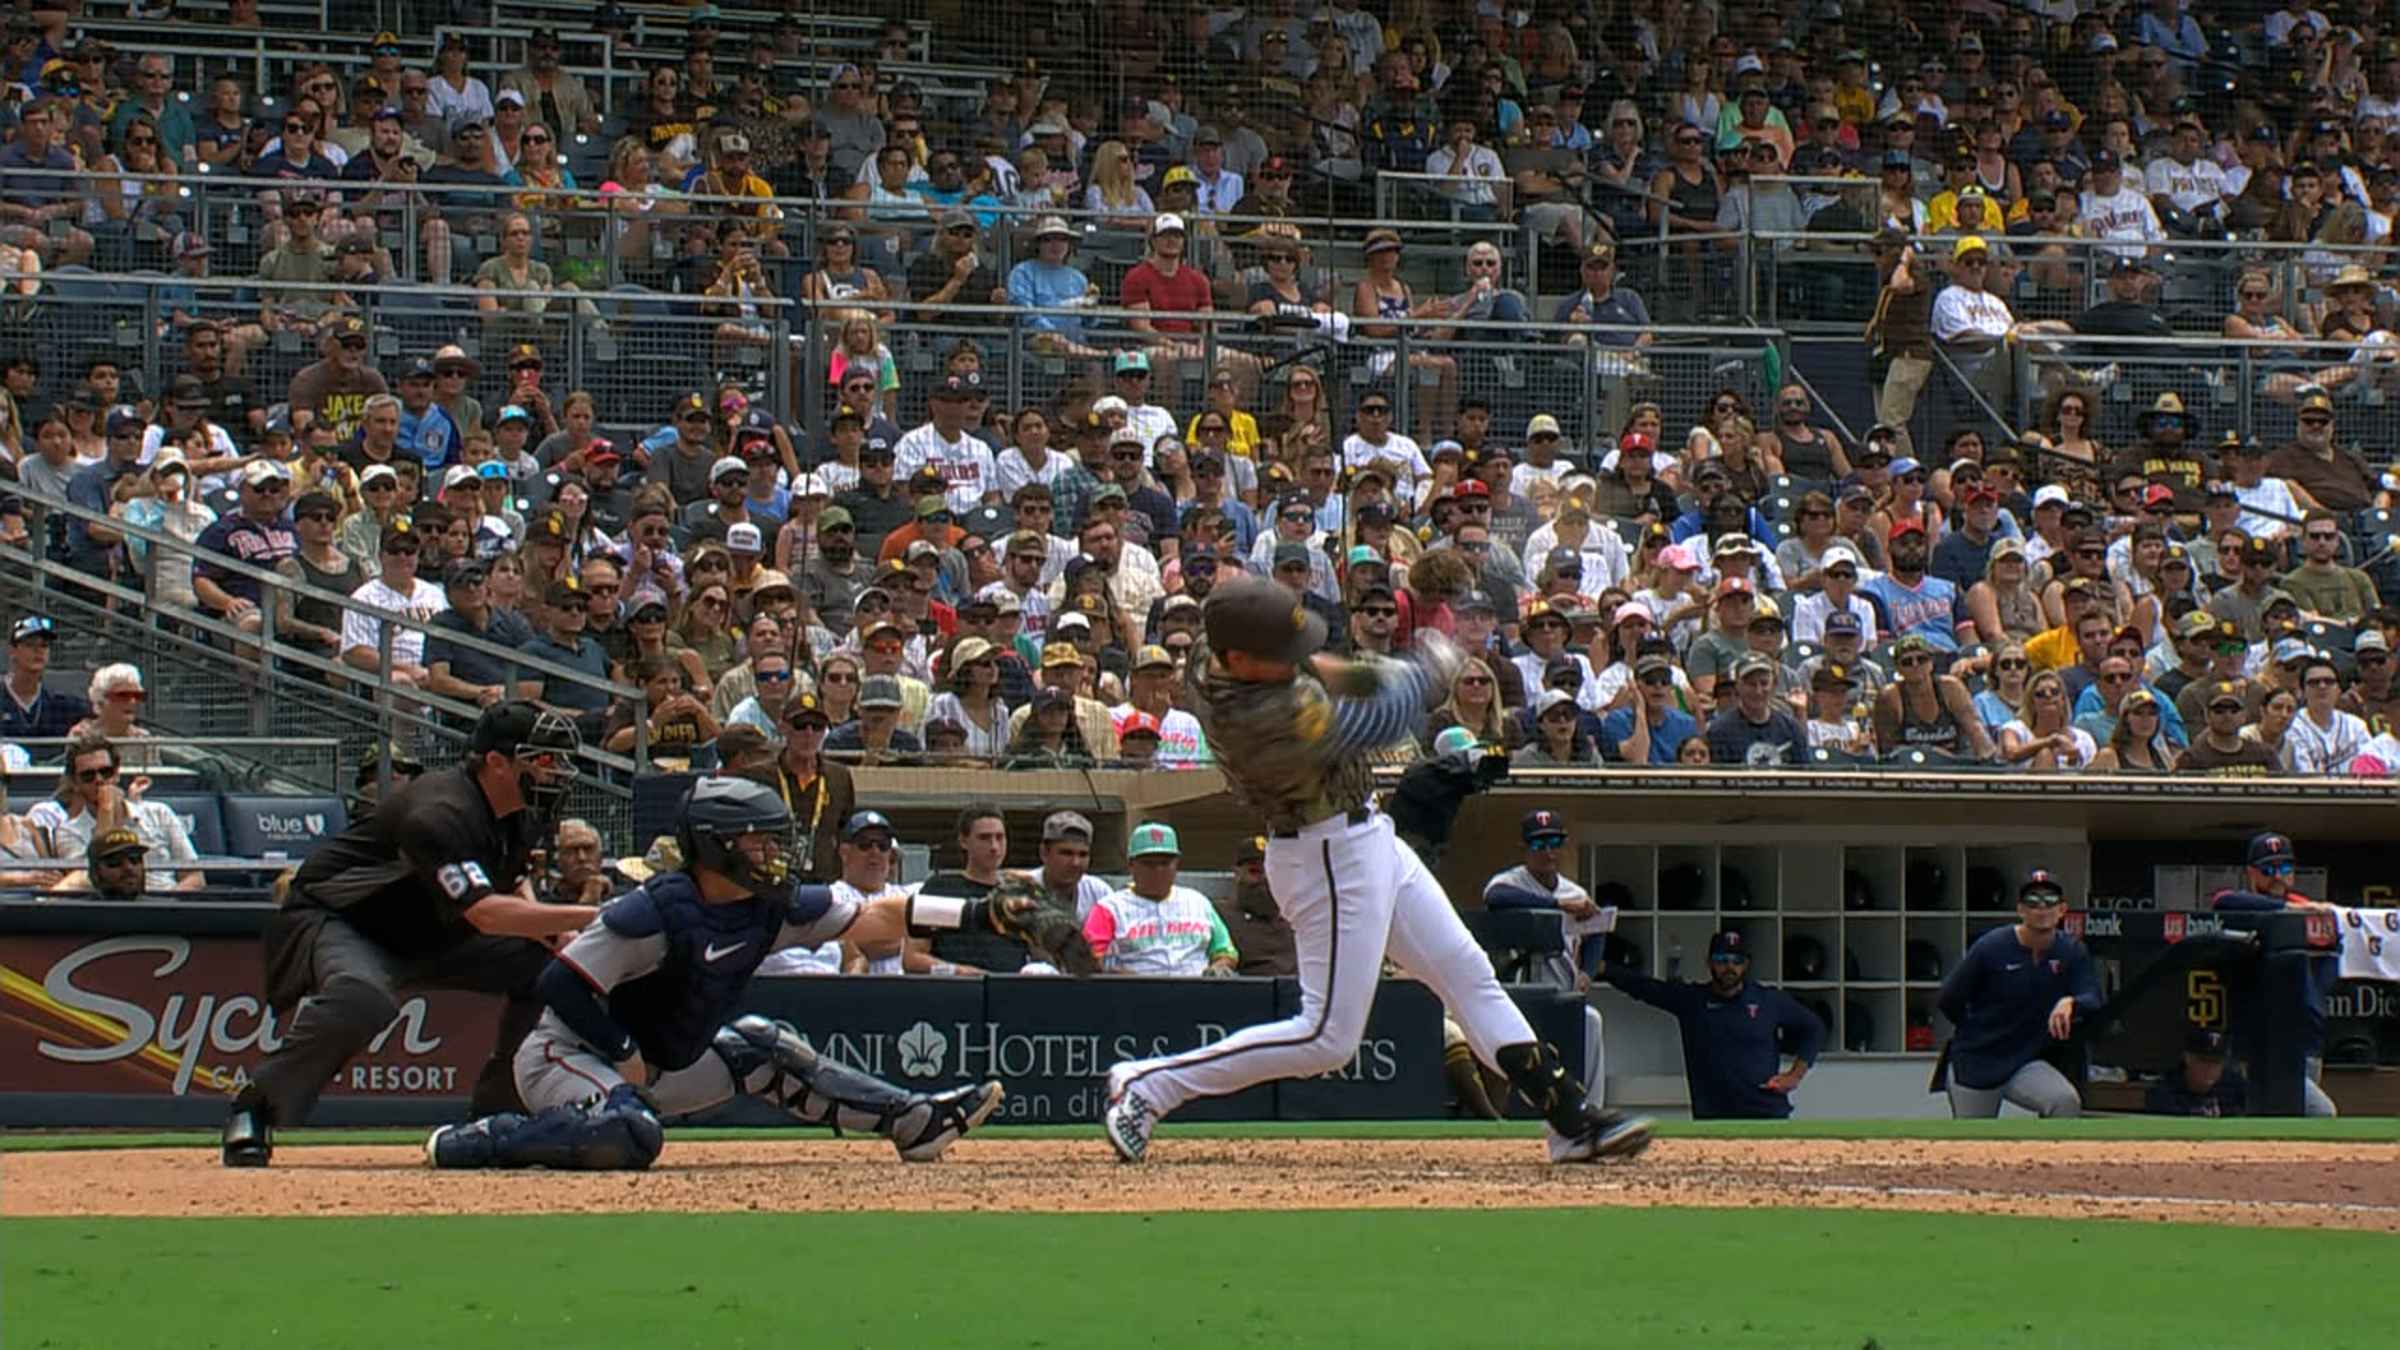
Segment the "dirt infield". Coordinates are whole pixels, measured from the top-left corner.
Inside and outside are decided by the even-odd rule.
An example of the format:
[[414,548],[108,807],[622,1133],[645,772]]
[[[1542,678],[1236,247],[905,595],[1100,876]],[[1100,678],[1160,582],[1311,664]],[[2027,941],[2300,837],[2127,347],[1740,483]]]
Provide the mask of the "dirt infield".
[[286,1148],[270,1171],[226,1171],[201,1149],[13,1153],[0,1160],[0,1215],[11,1217],[499,1214],[643,1211],[1108,1211],[1595,1206],[1812,1207],[2123,1219],[2400,1232],[2400,1194],[2388,1145],[2297,1143],[1664,1140],[1636,1163],[1564,1168],[1545,1165],[1536,1140],[1370,1140],[1178,1139],[1165,1131],[1143,1167],[1116,1165],[1100,1140],[967,1140],[938,1166],[904,1167],[878,1142],[813,1140],[670,1143],[658,1165],[645,1174],[432,1173],[414,1148],[350,1146]]

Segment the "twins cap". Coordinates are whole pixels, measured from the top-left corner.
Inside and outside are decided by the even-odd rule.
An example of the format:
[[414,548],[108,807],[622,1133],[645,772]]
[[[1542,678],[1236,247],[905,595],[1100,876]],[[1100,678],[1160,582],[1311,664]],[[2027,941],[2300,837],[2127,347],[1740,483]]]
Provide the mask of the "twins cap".
[[2047,869],[2035,868],[2028,873],[2024,884],[2020,887],[2019,898],[2021,902],[2037,895],[2044,895],[2063,898],[2065,893],[2064,885]]
[[1553,810],[1537,809],[1526,814],[1521,821],[1521,837],[1528,845],[1540,839],[1554,837],[1563,839],[1567,831],[1563,821]]
[[1178,834],[1171,826],[1154,822],[1145,824],[1132,831],[1126,852],[1129,858],[1162,854],[1180,855]]
[[1722,957],[1732,957],[1747,961],[1749,957],[1749,948],[1744,935],[1737,930],[1727,929],[1715,933],[1710,940],[1707,955],[1712,960]]
[[2249,843],[2246,856],[2246,864],[2253,867],[2272,861],[2292,862],[2294,857],[2291,841],[2283,834],[2272,832],[2265,832],[2254,836]]

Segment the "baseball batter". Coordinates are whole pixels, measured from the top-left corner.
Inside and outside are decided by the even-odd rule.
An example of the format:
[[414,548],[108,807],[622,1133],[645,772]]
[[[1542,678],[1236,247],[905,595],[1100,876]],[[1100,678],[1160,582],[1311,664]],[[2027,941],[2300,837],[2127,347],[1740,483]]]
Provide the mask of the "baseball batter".
[[1103,1130],[1123,1161],[1140,1162],[1157,1121],[1194,1098],[1229,1094],[1263,1081],[1325,1073],[1349,1063],[1357,1050],[1387,952],[1442,999],[1480,1061],[1495,1067],[1547,1120],[1549,1157],[1556,1163],[1635,1155],[1649,1143],[1650,1122],[1589,1106],[1584,1088],[1534,1035],[1432,876],[1370,803],[1368,754],[1413,731],[1463,659],[1449,641],[1427,631],[1414,658],[1347,662],[1322,653],[1326,627],[1285,589],[1261,578],[1220,583],[1204,602],[1204,643],[1187,668],[1190,699],[1235,794],[1266,821],[1266,874],[1293,932],[1302,994],[1298,1013],[1184,1054],[1118,1063],[1111,1070]]
[[613,901],[559,953],[538,981],[546,1009],[514,1058],[515,1083],[532,1114],[498,1114],[434,1131],[426,1143],[427,1161],[436,1168],[543,1167],[596,1170],[645,1168],[664,1147],[660,1118],[694,1115],[742,1093],[769,1100],[803,1122],[887,1137],[906,1161],[931,1161],[990,1116],[1003,1097],[998,1081],[920,1095],[818,1056],[794,1027],[737,1011],[751,978],[769,953],[791,947],[813,947],[842,936],[899,946],[905,936],[986,926],[1006,937],[1040,902],[1031,885],[986,899],[916,901],[900,895],[866,902],[819,884],[790,885],[784,842],[793,820],[776,790],[745,779],[714,777],[699,780],[684,803],[679,833],[684,865]]

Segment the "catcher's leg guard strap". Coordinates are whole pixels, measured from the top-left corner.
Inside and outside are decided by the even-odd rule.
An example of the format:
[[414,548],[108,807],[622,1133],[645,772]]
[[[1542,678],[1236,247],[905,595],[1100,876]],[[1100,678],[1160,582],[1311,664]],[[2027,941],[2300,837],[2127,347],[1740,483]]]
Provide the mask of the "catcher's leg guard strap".
[[913,1139],[921,1133],[933,1110],[923,1097],[818,1056],[809,1043],[787,1024],[756,1016],[745,1016],[719,1031],[712,1047],[724,1061],[742,1091],[774,1103],[805,1123],[829,1125],[838,1132],[865,1132],[895,1139]]
[[530,1116],[511,1113],[488,1116],[447,1131],[436,1141],[434,1163],[442,1168],[549,1168],[565,1170],[642,1170],[655,1160],[663,1147],[663,1130],[632,1085],[621,1085],[605,1098],[579,1104],[554,1106]]
[[1513,1090],[1535,1108],[1552,1127],[1565,1134],[1574,1134],[1586,1126],[1586,1089],[1560,1061],[1554,1049],[1546,1043],[1525,1043],[1500,1047],[1495,1055]]

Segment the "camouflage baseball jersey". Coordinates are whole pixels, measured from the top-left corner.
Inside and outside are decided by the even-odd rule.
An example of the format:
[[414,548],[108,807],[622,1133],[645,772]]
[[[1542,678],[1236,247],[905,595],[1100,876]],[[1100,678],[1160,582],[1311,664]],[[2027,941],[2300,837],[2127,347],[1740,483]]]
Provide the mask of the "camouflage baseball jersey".
[[1351,665],[1338,690],[1329,690],[1304,663],[1287,682],[1267,683],[1236,680],[1217,665],[1205,644],[1195,648],[1185,674],[1191,703],[1236,798],[1258,813],[1270,831],[1283,832],[1365,806],[1373,790],[1369,759],[1375,750],[1422,728],[1429,691],[1447,681],[1417,660],[1382,660]]

